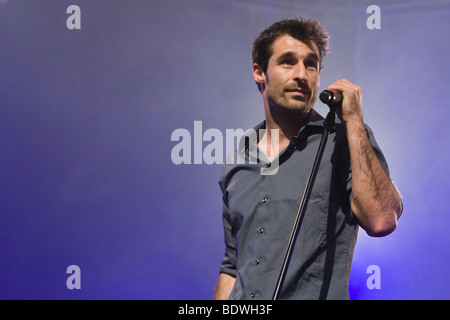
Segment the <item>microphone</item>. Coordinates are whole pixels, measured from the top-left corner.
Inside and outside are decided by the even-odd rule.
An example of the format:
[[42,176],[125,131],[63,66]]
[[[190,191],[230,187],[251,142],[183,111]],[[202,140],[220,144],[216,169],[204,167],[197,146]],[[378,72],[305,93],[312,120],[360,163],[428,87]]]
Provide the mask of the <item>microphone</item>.
[[334,90],[325,90],[320,93],[319,98],[323,103],[328,104],[336,104],[342,102],[342,96],[341,92]]

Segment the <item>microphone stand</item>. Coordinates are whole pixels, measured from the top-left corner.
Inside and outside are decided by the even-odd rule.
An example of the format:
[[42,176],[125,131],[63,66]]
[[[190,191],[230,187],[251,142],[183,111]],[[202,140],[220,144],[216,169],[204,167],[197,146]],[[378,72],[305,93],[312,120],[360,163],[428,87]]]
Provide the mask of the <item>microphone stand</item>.
[[[291,233],[282,266],[277,283],[273,296],[273,300],[278,300],[280,295],[281,289],[284,282],[287,271],[291,258],[295,240],[299,232],[301,225],[308,203],[321,160],[327,141],[329,135],[335,124],[335,111],[339,103],[333,101],[328,103],[330,110],[324,121],[324,129],[317,153],[306,185],[304,191]],[[325,103],[321,96],[321,100]]]

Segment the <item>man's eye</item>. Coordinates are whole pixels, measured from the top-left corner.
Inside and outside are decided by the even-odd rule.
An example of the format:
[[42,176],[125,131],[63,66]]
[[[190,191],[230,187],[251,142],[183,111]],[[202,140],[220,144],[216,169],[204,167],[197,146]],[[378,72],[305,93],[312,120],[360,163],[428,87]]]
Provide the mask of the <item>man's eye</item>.
[[295,65],[298,61],[295,59],[289,57],[285,57],[285,58],[280,60],[280,64],[284,66],[291,66]]
[[282,63],[282,65],[291,66],[295,63],[291,60],[283,60]]
[[305,64],[306,68],[313,70],[317,70],[317,63],[310,61],[312,62],[306,62]]

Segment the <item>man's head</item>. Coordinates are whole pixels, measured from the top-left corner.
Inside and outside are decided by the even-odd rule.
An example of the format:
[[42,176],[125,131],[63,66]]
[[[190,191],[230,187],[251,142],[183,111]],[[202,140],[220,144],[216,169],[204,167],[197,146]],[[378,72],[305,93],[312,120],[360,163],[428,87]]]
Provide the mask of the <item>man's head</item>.
[[269,102],[290,109],[295,109],[306,107],[305,111],[309,111],[315,101],[319,84],[319,76],[323,59],[328,52],[328,35],[319,22],[314,20],[289,19],[277,22],[262,32],[254,42],[252,51],[253,65],[253,74],[259,89]]

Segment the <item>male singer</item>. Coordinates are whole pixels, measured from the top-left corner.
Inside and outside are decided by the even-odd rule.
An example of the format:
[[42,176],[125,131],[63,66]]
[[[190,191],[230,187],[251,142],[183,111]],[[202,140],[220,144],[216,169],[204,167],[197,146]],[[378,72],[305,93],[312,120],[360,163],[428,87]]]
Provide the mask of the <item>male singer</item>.
[[[223,219],[225,238],[225,252],[213,299],[272,299],[294,221],[305,185],[315,157],[323,130],[323,118],[313,108],[317,96],[322,62],[328,50],[328,35],[319,22],[312,20],[290,19],[275,23],[260,34],[252,45],[253,76],[263,99],[265,120],[254,129],[266,128],[264,135],[255,137],[260,159],[256,164],[240,161],[225,165],[219,182],[223,195]],[[359,225],[372,237],[386,236],[395,230],[402,208],[401,198],[389,176],[388,167],[369,127],[364,124],[361,88],[344,78],[327,87],[342,96],[342,103],[337,112],[339,119],[329,137],[320,167],[293,251],[279,299],[348,299],[348,283],[352,259]],[[279,153],[270,148],[273,129],[278,129]],[[261,174],[261,168],[269,169],[275,158],[278,162],[277,174]],[[247,160],[249,143],[235,154]]]

